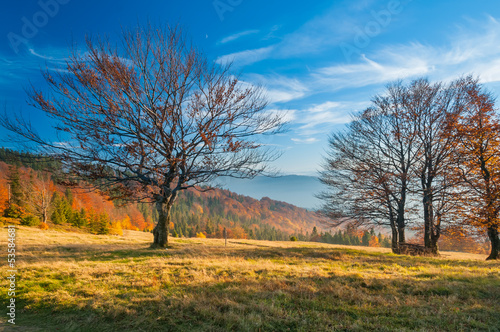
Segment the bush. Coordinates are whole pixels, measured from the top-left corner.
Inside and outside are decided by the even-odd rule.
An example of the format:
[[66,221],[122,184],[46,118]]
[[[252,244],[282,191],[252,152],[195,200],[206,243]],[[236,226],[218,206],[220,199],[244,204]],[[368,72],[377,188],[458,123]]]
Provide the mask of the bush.
[[38,227],[42,230],[48,230],[49,228],[48,224],[47,223],[43,223],[42,221]]
[[291,238],[290,236],[290,241],[297,241],[298,240],[297,237],[293,236]]
[[206,238],[206,235],[204,233],[200,232],[196,234],[196,237],[199,238]]
[[123,230],[120,222],[118,221],[114,221],[116,222],[112,222],[110,227],[109,230],[109,234],[112,235],[116,235],[123,236]]
[[30,226],[38,226],[40,223],[40,219],[37,217],[33,215],[27,215],[21,218],[21,225]]

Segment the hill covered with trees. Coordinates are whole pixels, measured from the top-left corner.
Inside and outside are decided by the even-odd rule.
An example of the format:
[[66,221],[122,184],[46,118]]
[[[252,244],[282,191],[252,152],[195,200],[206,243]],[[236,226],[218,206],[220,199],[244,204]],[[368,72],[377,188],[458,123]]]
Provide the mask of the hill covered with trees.
[[[125,203],[118,200],[109,201],[106,196],[79,186],[67,186],[62,183],[56,161],[45,162],[55,171],[49,173],[44,170],[36,156],[24,153],[20,153],[0,148],[0,213],[6,217],[19,218],[24,225],[52,224],[67,224],[100,234],[113,233],[120,234],[123,229],[151,231],[156,223],[158,215],[151,203]],[[287,240],[293,235],[300,239],[306,239],[315,227],[321,228],[320,220],[315,213],[284,202],[276,201],[265,197],[259,200],[217,188],[198,188],[203,190],[190,189],[180,193],[172,210],[172,220],[169,226],[171,235],[175,237],[221,237],[225,227],[230,238],[247,238],[269,240]],[[9,205],[9,187],[10,185],[11,200]]]

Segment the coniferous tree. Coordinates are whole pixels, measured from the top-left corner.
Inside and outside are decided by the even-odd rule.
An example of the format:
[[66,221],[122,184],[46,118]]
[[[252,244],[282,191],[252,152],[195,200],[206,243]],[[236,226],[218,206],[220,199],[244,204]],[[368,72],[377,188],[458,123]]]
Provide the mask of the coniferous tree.
[[20,176],[19,167],[10,165],[9,168],[9,174],[8,181],[10,189],[10,198],[8,204],[8,208],[4,212],[5,217],[17,218],[21,217],[24,213],[24,207],[25,203],[24,199],[25,199]]

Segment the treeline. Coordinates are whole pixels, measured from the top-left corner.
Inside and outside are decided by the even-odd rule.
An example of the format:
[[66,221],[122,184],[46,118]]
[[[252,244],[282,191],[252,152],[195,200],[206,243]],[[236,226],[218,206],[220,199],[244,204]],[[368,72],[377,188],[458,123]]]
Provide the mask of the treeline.
[[[351,224],[347,226],[345,230],[339,229],[335,232],[318,232],[316,227],[313,228],[310,237],[308,234],[301,240],[343,245],[363,246],[378,247],[384,247],[389,248],[392,246],[389,238],[380,232],[376,234],[373,228],[369,230],[359,230]],[[300,237],[296,238],[300,240]]]
[[60,172],[62,167],[61,163],[57,161],[52,158],[26,152],[20,152],[1,147],[0,148],[0,161],[18,168],[23,166],[28,167],[36,171],[46,171],[50,170],[52,174]]
[[447,83],[431,83],[425,79],[418,79],[406,85],[400,82],[389,85],[385,94],[373,97],[371,106],[353,118],[346,130],[332,135],[329,142],[329,152],[321,180],[330,190],[319,195],[324,201],[323,214],[329,218],[331,226],[350,224],[365,227],[382,226],[391,231],[391,247],[397,254],[407,241],[406,230],[411,229],[421,236],[419,240],[430,254],[438,254],[438,242],[443,234],[447,237],[447,250],[453,237],[478,237],[481,243],[486,235],[491,245],[489,259],[498,259],[500,246],[499,232],[500,218],[500,121],[493,98],[475,78],[466,77]]

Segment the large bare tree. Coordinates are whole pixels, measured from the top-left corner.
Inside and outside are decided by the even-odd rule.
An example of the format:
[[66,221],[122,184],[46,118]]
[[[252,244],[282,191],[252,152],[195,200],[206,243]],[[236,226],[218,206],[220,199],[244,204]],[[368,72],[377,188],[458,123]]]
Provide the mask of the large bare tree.
[[168,246],[168,229],[170,222],[170,211],[179,191],[209,182],[219,176],[252,177],[267,170],[268,162],[278,157],[277,153],[259,143],[259,136],[277,133],[283,127],[282,116],[266,112],[266,99],[261,88],[245,84],[230,73],[230,64],[220,66],[211,62],[187,41],[180,28],[148,25],[122,31],[121,44],[114,46],[105,38],[86,38],[86,52],[80,53],[75,47],[63,70],[42,72],[50,90],[45,92],[33,86],[29,91],[30,103],[54,120],[54,128],[61,138],[46,139],[37,133],[32,124],[20,117],[3,117],[1,124],[19,137],[37,145],[45,153],[62,161],[66,169],[76,176],[87,179],[95,186],[116,190],[107,190],[108,194],[115,192],[130,199],[150,201],[156,205],[159,217],[154,233],[154,247]]
[[407,89],[406,111],[414,115],[417,126],[416,134],[418,138],[419,154],[414,170],[419,183],[417,193],[422,198],[422,206],[424,229],[424,244],[433,254],[438,254],[438,239],[447,222],[456,219],[457,204],[460,196],[465,194],[460,178],[453,175],[453,170],[457,157],[457,136],[453,134],[458,119],[466,107],[466,88],[475,80],[470,76],[453,81],[448,84],[440,83],[431,83],[426,79],[419,79],[412,82]]
[[416,123],[412,115],[405,110],[405,89],[399,82],[388,86],[387,94],[374,97],[371,106],[354,118],[346,134],[333,134],[330,140],[330,153],[320,180],[328,186],[330,190],[319,196],[325,200],[323,212],[337,223],[352,220],[364,223],[374,223],[390,226],[392,231],[392,250],[399,253],[399,244],[405,242],[405,233],[408,217],[408,196],[410,192],[410,174],[418,156],[418,145],[416,133]]

